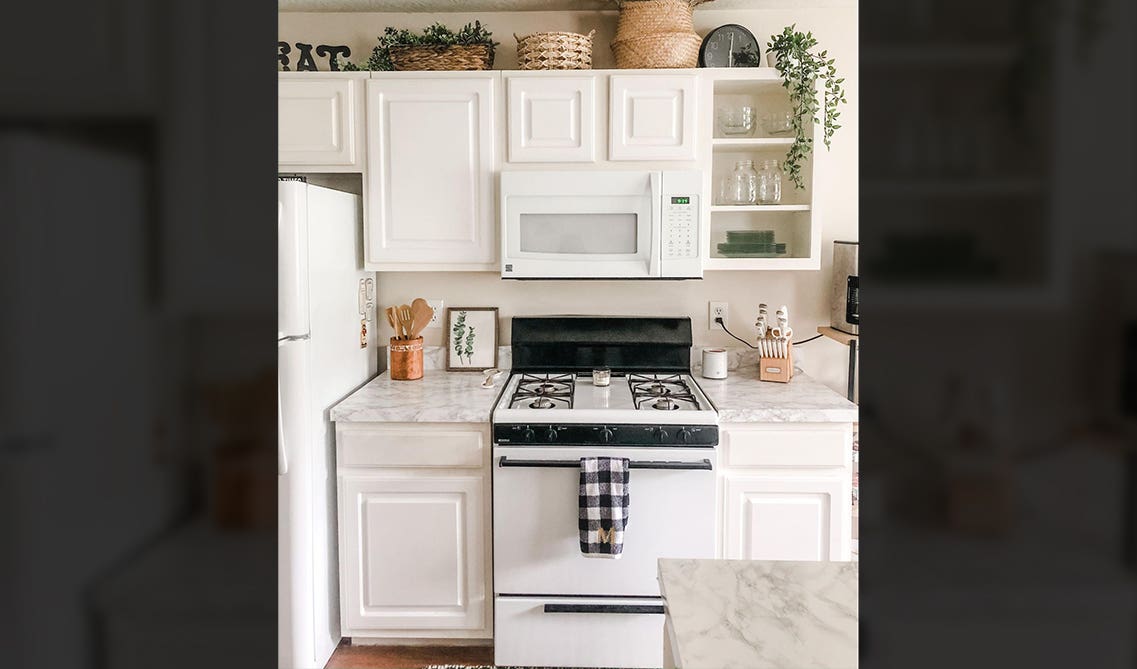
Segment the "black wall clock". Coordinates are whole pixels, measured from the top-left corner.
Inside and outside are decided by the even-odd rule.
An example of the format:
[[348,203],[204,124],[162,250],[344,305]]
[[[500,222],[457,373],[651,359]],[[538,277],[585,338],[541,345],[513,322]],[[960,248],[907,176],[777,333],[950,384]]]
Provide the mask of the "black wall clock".
[[703,40],[699,52],[699,67],[760,67],[760,47],[755,37],[746,27],[736,24],[726,24],[710,31]]

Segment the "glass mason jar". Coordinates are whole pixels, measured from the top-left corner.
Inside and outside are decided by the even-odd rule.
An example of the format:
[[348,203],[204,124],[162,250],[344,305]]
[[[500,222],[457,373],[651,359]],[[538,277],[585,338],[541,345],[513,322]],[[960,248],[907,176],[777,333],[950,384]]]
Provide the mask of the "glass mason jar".
[[757,171],[756,184],[756,201],[760,204],[776,204],[780,201],[781,193],[781,178],[782,170],[777,159],[770,159],[762,161],[761,168]]
[[755,203],[757,197],[758,175],[754,169],[752,160],[741,160],[736,162],[734,170],[724,181],[724,186],[722,196],[723,203],[731,205],[749,205]]

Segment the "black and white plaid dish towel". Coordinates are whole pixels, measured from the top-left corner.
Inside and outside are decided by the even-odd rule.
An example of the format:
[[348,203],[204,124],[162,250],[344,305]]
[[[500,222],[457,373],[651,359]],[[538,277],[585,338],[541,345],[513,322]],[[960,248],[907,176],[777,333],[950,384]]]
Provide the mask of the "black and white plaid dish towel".
[[629,498],[629,462],[627,458],[588,457],[580,459],[579,508],[578,524],[581,552],[588,557],[619,558],[623,548],[624,532],[628,522]]

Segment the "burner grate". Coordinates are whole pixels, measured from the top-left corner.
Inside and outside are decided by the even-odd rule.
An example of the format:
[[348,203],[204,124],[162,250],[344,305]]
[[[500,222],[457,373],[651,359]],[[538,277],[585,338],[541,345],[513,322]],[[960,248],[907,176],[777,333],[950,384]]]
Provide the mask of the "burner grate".
[[634,405],[637,410],[662,410],[666,411],[677,410],[685,407],[699,410],[700,406],[696,397],[680,374],[629,374],[628,378]]
[[571,374],[523,374],[519,380],[518,385],[510,400],[510,408],[530,408],[534,409],[573,408],[573,394],[575,386],[575,376]]

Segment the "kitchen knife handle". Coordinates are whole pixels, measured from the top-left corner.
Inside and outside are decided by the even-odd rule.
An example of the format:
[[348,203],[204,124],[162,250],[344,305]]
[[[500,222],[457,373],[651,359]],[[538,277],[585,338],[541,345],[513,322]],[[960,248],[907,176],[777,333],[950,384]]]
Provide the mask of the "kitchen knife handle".
[[544,613],[590,613],[613,614],[665,614],[665,608],[661,605],[606,604],[544,604]]
[[[712,470],[713,466],[708,458],[695,462],[671,461],[629,461],[629,469],[678,470]],[[578,468],[580,464],[579,460],[512,460],[504,456],[499,459],[499,467],[526,467],[549,468]]]

